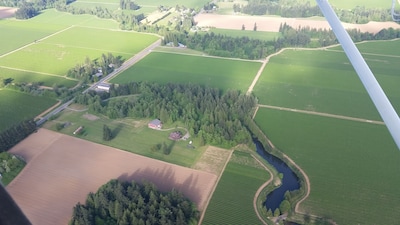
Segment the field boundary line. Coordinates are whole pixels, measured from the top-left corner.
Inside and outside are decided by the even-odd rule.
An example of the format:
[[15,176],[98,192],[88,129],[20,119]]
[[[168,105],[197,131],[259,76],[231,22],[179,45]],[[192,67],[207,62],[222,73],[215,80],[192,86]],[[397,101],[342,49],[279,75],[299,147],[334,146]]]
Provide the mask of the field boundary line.
[[382,121],[371,120],[367,119],[352,117],[342,115],[332,114],[320,112],[310,111],[298,109],[281,107],[278,106],[266,105],[259,104],[258,107],[273,109],[278,110],[287,111],[291,112],[307,114],[333,118],[361,122],[375,124],[381,125],[385,125],[386,124]]
[[229,60],[241,61],[250,62],[263,62],[263,60],[253,60],[245,59],[235,58],[225,57],[215,56],[203,54],[196,54],[186,53],[174,52],[158,50],[153,50],[153,52],[155,52],[171,54],[185,55],[201,57],[209,58],[213,58]]
[[125,54],[130,56],[136,53],[121,52],[119,51],[114,51],[105,49],[93,48],[85,47],[70,45],[59,44],[55,43],[48,42],[44,42],[41,44],[52,45],[53,45],[61,47],[67,47],[81,49],[93,50],[105,52],[109,52],[116,53]]
[[8,69],[13,70],[25,72],[28,72],[40,74],[44,75],[57,77],[66,79],[68,80],[79,81],[79,80],[65,76],[66,75],[60,75],[54,74],[43,72],[28,70],[16,68],[4,66],[1,66],[0,64],[0,68]]
[[226,161],[223,168],[222,169],[220,174],[217,179],[213,188],[204,206],[204,208],[202,212],[199,220],[198,225],[201,225],[205,215],[205,213],[207,209],[211,199],[221,178],[223,173],[224,173],[226,167],[229,162],[234,151],[235,150],[231,149],[230,152],[229,156]]
[[37,116],[36,115],[35,120],[42,118],[43,116],[55,108],[60,105],[62,101],[60,99],[58,102],[46,110],[41,113]]
[[253,199],[253,206],[255,211],[257,215],[257,216],[262,223],[266,225],[268,224],[261,216],[258,210],[257,205],[257,201],[258,197],[263,189],[268,185],[271,183],[274,178],[273,174],[270,169],[266,166],[258,159],[252,154],[251,155],[265,170],[269,172],[270,176],[269,180],[268,180],[261,186],[260,186],[255,195]]
[[58,34],[70,29],[75,26],[73,25],[71,26],[70,26],[64,29],[58,31],[42,38],[34,41],[35,42],[32,42],[23,46],[21,46],[21,47],[6,53],[2,55],[0,55],[0,58],[7,56],[18,51],[35,44],[38,42],[42,41],[51,37]]

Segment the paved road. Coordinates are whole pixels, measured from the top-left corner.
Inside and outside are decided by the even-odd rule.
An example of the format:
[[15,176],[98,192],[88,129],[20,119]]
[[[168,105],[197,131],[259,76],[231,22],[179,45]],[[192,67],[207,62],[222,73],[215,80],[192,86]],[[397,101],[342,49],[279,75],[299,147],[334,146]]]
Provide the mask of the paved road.
[[385,125],[384,122],[380,121],[371,120],[360,118],[351,117],[347,116],[332,114],[319,112],[303,110],[290,108],[281,107],[277,106],[265,105],[257,105],[260,107],[273,109],[287,111],[306,114],[322,116],[340,119],[350,120],[354,121],[370,123],[375,124]]
[[[146,56],[155,48],[161,44],[161,39],[160,39],[155,42],[123,63],[120,67],[116,69],[111,73],[97,82],[93,84],[88,88],[81,93],[86,93],[90,90],[92,90],[96,88],[98,84],[105,82],[109,80],[115,76],[128,68]],[[53,110],[36,122],[37,126],[41,126],[44,123],[51,117],[55,115],[63,110],[73,103],[74,99],[72,99],[56,108]]]

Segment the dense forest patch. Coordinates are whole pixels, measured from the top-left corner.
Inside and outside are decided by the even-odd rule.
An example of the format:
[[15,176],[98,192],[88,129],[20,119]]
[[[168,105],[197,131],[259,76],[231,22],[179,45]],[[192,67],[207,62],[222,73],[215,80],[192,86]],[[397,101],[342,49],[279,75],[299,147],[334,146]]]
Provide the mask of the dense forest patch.
[[90,193],[87,198],[85,206],[79,203],[74,207],[72,219],[69,224],[74,225],[107,224],[112,225],[139,224],[137,225],[146,224],[159,225],[170,224],[180,225],[189,224],[197,224],[199,214],[195,207],[196,206],[176,190],[166,193],[160,193],[153,184],[146,182],[139,184],[135,182],[121,182],[117,180],[112,180],[104,185],[95,193]]

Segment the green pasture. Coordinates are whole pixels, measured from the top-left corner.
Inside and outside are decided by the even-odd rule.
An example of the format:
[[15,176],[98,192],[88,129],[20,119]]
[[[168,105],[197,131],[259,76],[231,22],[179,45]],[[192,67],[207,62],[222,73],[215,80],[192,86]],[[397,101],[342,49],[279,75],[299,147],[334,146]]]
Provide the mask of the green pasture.
[[[173,131],[160,131],[151,129],[147,127],[147,123],[153,119],[135,120],[127,118],[118,120],[112,120],[102,116],[96,116],[95,119],[88,119],[87,115],[87,111],[77,112],[66,110],[60,114],[60,116],[53,120],[48,122],[43,126],[46,128],[56,130],[56,123],[72,123],[58,132],[73,136],[73,132],[80,126],[84,126],[84,131],[82,135],[77,135],[77,137],[85,139],[94,142],[107,145],[113,147],[164,161],[188,167],[192,166],[204,151],[204,147],[192,149],[187,149],[188,141],[177,141],[175,142],[168,139],[169,134]],[[103,126],[106,125],[112,130],[116,137],[110,141],[105,141],[102,139],[103,135]],[[164,143],[165,142],[172,150],[170,155],[165,155],[162,150],[155,151],[150,149],[155,145]],[[175,125],[171,125],[171,129],[175,127]],[[181,130],[184,134],[186,132],[181,129],[176,130]],[[196,142],[193,143],[196,147]]]
[[[282,36],[279,32],[267,32],[263,31],[243,30],[237,30],[223,29],[213,28],[209,31],[218,34],[234,37],[247,37],[251,39],[258,39],[266,41],[271,41],[280,37]],[[253,29],[251,28],[246,28],[249,29]]]
[[115,31],[100,29],[77,27],[73,27],[46,39],[4,57],[0,58],[0,66],[26,70],[34,72],[48,73],[52,75],[65,75],[68,70],[79,63],[83,63],[86,57],[92,59],[98,59],[103,54],[111,53],[116,56],[120,55],[124,59],[126,59],[143,49],[156,40],[158,37],[151,35],[129,32]]
[[161,5],[166,6],[170,6],[175,7],[176,5],[183,6],[190,8],[202,8],[205,4],[209,2],[208,0],[189,0],[191,1],[183,0],[162,0],[164,1],[156,0],[138,0],[134,2],[141,6],[155,6],[157,7]]
[[31,119],[35,117],[53,105],[56,104],[56,100],[44,97],[34,96],[10,90],[4,89],[0,89],[0,115],[2,119],[0,121],[0,132],[6,129],[22,120]]
[[400,169],[400,154],[386,127],[382,125],[351,121],[270,109],[260,108],[255,118],[256,122],[276,147],[280,149],[295,161],[309,176],[311,184],[311,194],[300,206],[300,211],[309,213],[333,219],[338,224],[395,224],[399,222],[400,198],[397,188],[400,184],[400,178],[397,173]]
[[[344,53],[340,51],[315,51],[287,50],[277,56],[272,57],[267,65],[254,89],[254,93],[259,99],[260,104],[270,105],[336,114],[371,119],[376,120],[380,120],[379,115],[362,84]],[[400,93],[396,85],[400,80],[396,72],[397,68],[396,58],[373,55],[369,55],[367,60],[383,88],[387,93],[395,108],[400,109]]]
[[117,54],[134,55],[160,38],[154,35],[134,32],[90,28],[84,27],[73,27],[45,40],[44,43],[50,44],[67,46],[85,49],[86,50],[92,50],[101,51],[105,53],[110,52]]
[[[262,224],[255,212],[253,205],[253,200],[259,187],[269,179],[269,174],[266,170],[255,167],[258,163],[253,159],[249,153],[235,151],[232,157],[236,158],[236,160],[230,160],[225,169],[214,193],[206,210],[204,219],[202,224],[217,224],[222,225],[227,224]],[[242,163],[247,161],[253,163]]]
[[344,9],[353,9],[357,7],[358,6],[363,6],[366,8],[371,8],[390,9],[391,7],[391,3],[393,3],[389,0],[384,1],[368,0],[354,0],[350,1],[346,0],[330,0],[329,3],[333,6],[337,8]]
[[261,66],[260,62],[233,60],[229,59],[195,56],[191,55],[173,54],[169,53],[153,52],[130,68],[111,80],[111,82],[120,84],[135,81],[143,81],[165,83],[190,83],[204,85],[216,88],[220,88],[221,90],[236,89],[246,91]]
[[14,83],[32,83],[34,82],[41,83],[41,85],[49,87],[53,87],[54,85],[63,86],[70,88],[74,87],[78,82],[77,80],[69,79],[65,77],[55,76],[46,75],[37,73],[18,70],[9,69],[0,67],[0,80],[6,79],[8,78],[12,78]]
[[72,3],[71,4],[71,5],[77,8],[86,9],[86,8],[90,9],[98,7],[105,8],[112,11],[120,9],[119,8],[119,2],[109,2],[95,1],[97,2],[89,1],[76,1]]
[[221,14],[229,15],[230,14],[234,14],[233,9],[233,5],[236,4],[243,5],[247,5],[248,3],[248,1],[242,0],[234,0],[232,1],[221,1],[217,2],[218,7],[218,11],[217,9],[216,13]]
[[[371,41],[356,43],[356,46],[362,54],[368,55],[369,54],[375,54],[388,57],[400,58],[400,54],[398,50],[398,48],[400,45],[400,40],[398,39],[394,39],[392,40],[385,40]],[[343,51],[343,48],[339,45],[328,49],[331,49],[329,50]]]

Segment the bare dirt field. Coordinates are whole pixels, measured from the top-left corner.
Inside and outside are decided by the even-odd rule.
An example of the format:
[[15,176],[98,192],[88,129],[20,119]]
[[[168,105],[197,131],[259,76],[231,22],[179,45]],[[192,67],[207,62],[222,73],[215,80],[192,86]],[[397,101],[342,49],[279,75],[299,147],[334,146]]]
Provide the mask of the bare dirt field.
[[18,9],[16,8],[4,7],[0,6],[0,19],[5,18],[6,18],[14,16],[15,12]]
[[[330,29],[328,22],[324,20],[320,20],[303,18],[285,18],[277,17],[255,16],[227,15],[223,15],[202,13],[196,16],[194,20],[198,23],[197,25],[201,27],[211,27],[227,29],[234,29],[238,30],[242,29],[242,25],[246,26],[246,30],[252,30],[256,22],[257,26],[257,31],[263,31],[278,32],[281,24],[285,23],[295,28],[302,27],[307,27],[319,29]],[[393,27],[394,28],[400,28],[400,24],[393,22],[370,22],[366,24],[356,24],[342,23],[346,29],[358,29],[362,32],[376,33],[385,28]]]
[[155,184],[161,191],[168,191],[174,188],[180,191],[197,204],[199,210],[203,210],[206,202],[217,180],[217,176],[213,174],[167,163],[116,149],[40,128],[37,133],[31,135],[12,149],[11,153],[20,155],[27,161],[27,165],[24,169],[6,188],[33,225],[60,225],[67,224],[72,214],[72,208],[79,202],[84,203],[89,192],[95,192],[102,185],[112,179],[117,178],[121,180],[134,180],[139,182],[145,179]]

